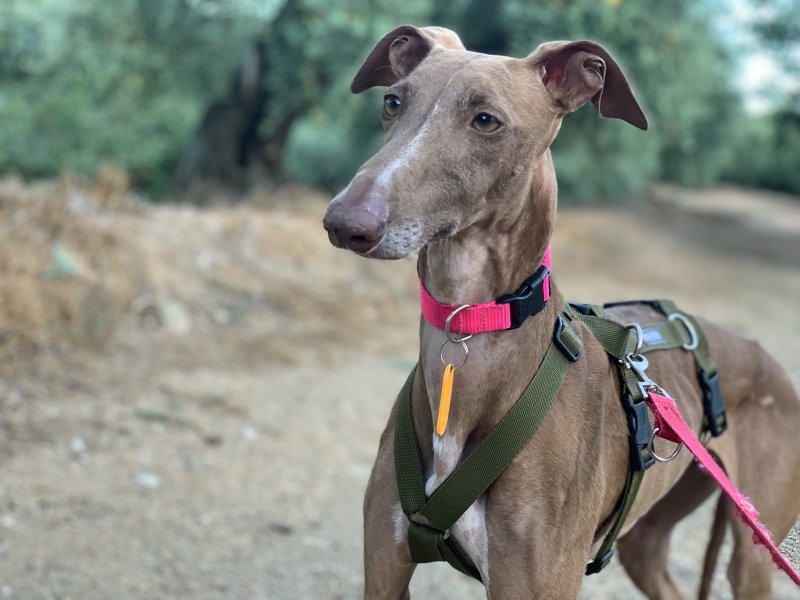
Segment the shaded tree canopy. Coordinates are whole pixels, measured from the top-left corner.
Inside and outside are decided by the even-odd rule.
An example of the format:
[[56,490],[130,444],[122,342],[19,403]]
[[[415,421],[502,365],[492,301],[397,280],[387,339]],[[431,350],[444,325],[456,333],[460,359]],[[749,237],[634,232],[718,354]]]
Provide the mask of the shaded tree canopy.
[[[755,118],[745,113],[729,74],[737,67],[728,43],[714,25],[714,15],[727,6],[722,0],[677,0],[668,3],[619,0],[548,0],[534,4],[520,0],[389,1],[270,0],[6,0],[0,12],[0,173],[17,172],[27,177],[50,176],[64,169],[93,173],[104,161],[127,169],[135,183],[157,198],[170,190],[206,194],[213,184],[244,190],[255,181],[291,179],[331,188],[341,186],[380,143],[380,89],[353,97],[348,84],[371,46],[398,23],[437,24],[456,30],[471,50],[523,57],[542,42],[557,39],[592,39],[603,43],[622,65],[647,113],[652,128],[647,134],[597,117],[587,107],[568,117],[553,147],[563,197],[570,199],[616,198],[639,192],[648,181],[659,178],[699,186],[725,178],[800,192],[790,158],[800,153],[799,105],[791,100],[773,116]],[[792,0],[775,0],[771,15],[753,25],[778,50],[795,39],[800,14]],[[740,150],[750,144],[767,156],[741,165]],[[779,160],[767,160],[775,143],[782,148]]]

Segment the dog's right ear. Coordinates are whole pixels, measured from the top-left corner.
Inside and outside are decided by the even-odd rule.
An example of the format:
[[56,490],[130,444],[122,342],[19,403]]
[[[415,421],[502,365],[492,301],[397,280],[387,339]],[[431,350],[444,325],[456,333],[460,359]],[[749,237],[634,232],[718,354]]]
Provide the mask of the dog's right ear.
[[462,42],[455,33],[447,29],[439,27],[418,28],[410,25],[405,25],[397,28],[381,39],[369,55],[354,78],[350,88],[353,93],[359,93],[376,86],[387,86],[392,85],[413,71],[436,46],[446,49],[464,49]]
[[648,122],[631,89],[620,67],[608,52],[600,44],[590,41],[572,42],[551,42],[540,45],[527,59],[539,71],[542,82],[556,105],[566,112],[572,112],[591,99],[601,117],[621,119],[643,130],[648,129]]

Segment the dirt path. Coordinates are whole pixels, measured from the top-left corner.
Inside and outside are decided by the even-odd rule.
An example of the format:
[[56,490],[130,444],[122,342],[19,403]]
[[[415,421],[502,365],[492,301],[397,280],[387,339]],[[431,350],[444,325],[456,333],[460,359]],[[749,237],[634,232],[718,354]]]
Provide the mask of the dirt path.
[[[101,348],[56,341],[39,351],[5,356],[0,365],[0,598],[202,598],[329,599],[358,597],[361,587],[361,501],[378,440],[394,396],[416,358],[418,313],[413,259],[388,264],[366,261],[329,248],[319,224],[322,206],[319,200],[293,197],[268,210],[252,203],[233,210],[198,211],[167,206],[111,215],[113,227],[139,242],[150,278],[146,291],[155,297],[155,329],[149,311],[132,308]],[[670,296],[688,310],[707,315],[747,336],[758,338],[800,382],[800,312],[800,233],[721,216],[725,195],[707,195],[689,210],[673,191],[661,189],[658,202],[634,209],[582,209],[561,213],[554,252],[555,278],[571,299],[593,302],[621,298]],[[708,504],[677,530],[672,568],[686,594],[693,593],[710,522]],[[482,598],[481,587],[443,566],[425,566],[416,574],[411,591],[419,598]],[[586,580],[581,599],[640,598],[615,562],[604,574]],[[775,599],[798,598],[785,578],[776,575]],[[800,220],[800,204],[785,203],[783,224]],[[759,197],[741,192],[735,206],[753,207]],[[721,568],[716,598],[731,598]],[[108,221],[102,212],[79,218]]]

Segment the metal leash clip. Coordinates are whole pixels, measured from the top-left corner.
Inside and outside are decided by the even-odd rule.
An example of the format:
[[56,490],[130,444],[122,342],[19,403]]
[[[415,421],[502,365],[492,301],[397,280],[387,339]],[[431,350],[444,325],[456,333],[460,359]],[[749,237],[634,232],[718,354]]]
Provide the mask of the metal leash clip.
[[[649,362],[644,355],[631,353],[626,356],[626,364],[634,373],[639,381],[637,385],[642,394],[646,397],[650,392],[654,392],[668,398],[671,398],[667,392],[650,378],[646,371],[649,366]],[[653,429],[648,442],[647,448],[654,459],[660,462],[668,462],[676,458],[683,447],[683,444],[679,444],[671,454],[665,457],[656,453],[654,446],[654,440],[660,428],[657,427]]]
[[666,392],[647,375],[646,371],[649,366],[649,361],[644,355],[631,353],[626,356],[626,364],[635,374],[638,380],[638,388],[645,397],[649,391],[653,391],[665,396],[669,396]]

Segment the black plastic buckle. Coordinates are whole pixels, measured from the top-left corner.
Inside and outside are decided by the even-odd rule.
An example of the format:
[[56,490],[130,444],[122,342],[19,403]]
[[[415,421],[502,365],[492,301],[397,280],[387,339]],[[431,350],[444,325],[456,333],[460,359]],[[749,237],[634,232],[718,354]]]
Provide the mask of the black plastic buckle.
[[655,309],[661,311],[661,303],[657,300],[628,300],[626,301],[619,301],[604,303],[602,308],[611,308],[635,305],[645,305]]
[[615,553],[613,547],[600,557],[594,559],[587,564],[585,575],[589,575],[598,573],[606,567],[611,560]]
[[569,348],[562,338],[562,334],[564,331],[565,327],[570,327],[566,324],[566,320],[560,314],[556,321],[553,336],[553,343],[570,362],[577,362],[579,359],[581,351],[580,347],[574,352]]
[[646,453],[648,445],[653,434],[653,428],[649,420],[647,406],[644,400],[635,402],[630,392],[626,390],[622,398],[627,417],[629,430],[629,439],[631,454],[631,469],[644,472],[655,463],[655,458]]
[[593,310],[588,304],[584,303],[572,302],[568,302],[571,309],[583,315],[590,316],[595,316]]
[[510,304],[511,330],[520,327],[527,318],[536,314],[542,310],[546,303],[544,296],[544,281],[550,270],[542,264],[532,276],[525,280],[521,286],[512,294],[505,294],[496,299],[496,304]]
[[709,377],[705,371],[699,371],[698,376],[703,394],[703,401],[707,427],[711,434],[715,437],[722,435],[727,429],[727,421],[725,411],[725,406],[724,397],[721,390],[718,372]]

